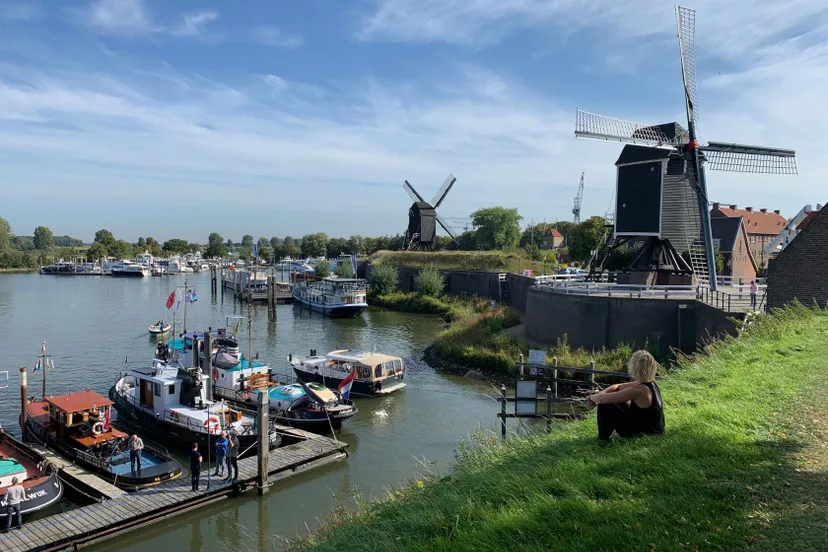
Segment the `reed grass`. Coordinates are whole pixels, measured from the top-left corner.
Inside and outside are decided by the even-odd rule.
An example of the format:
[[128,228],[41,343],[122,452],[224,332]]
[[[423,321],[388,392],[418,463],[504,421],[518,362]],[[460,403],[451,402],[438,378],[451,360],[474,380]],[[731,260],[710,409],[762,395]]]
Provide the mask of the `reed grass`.
[[522,275],[523,270],[531,269],[536,274],[547,274],[554,273],[556,267],[555,263],[546,263],[532,260],[521,250],[513,251],[439,251],[435,252],[413,251],[379,251],[371,255],[368,260],[371,265],[386,264],[397,267],[405,267],[419,269],[429,268],[439,270],[482,271],[487,272],[509,272]]
[[[453,471],[449,476],[420,479],[380,500],[364,502],[358,512],[336,511],[329,522],[314,534],[292,545],[297,550],[341,551],[354,550],[532,550],[612,551],[627,550],[824,550],[825,520],[797,508],[785,489],[809,432],[794,422],[808,400],[820,411],[825,410],[815,397],[827,395],[828,313],[796,305],[757,319],[738,337],[710,344],[702,354],[677,359],[677,367],[661,381],[668,431],[662,436],[603,443],[597,442],[595,418],[561,424],[553,433],[509,438],[506,442],[483,430],[460,446]],[[824,473],[806,481],[818,488],[825,488]],[[809,501],[822,504],[824,513],[825,496],[812,495]]]

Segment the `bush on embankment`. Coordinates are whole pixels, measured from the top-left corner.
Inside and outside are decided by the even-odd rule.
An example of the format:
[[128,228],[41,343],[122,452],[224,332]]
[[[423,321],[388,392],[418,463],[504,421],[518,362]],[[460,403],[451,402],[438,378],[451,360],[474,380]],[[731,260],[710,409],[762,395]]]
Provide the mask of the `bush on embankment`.
[[[385,500],[364,504],[359,512],[348,514],[340,510],[317,533],[295,545],[297,549],[328,551],[363,550],[495,550],[499,549],[601,551],[632,550],[743,550],[755,545],[767,549],[809,549],[805,543],[817,543],[825,525],[804,523],[796,517],[806,513],[779,504],[785,475],[792,472],[801,437],[789,433],[788,424],[815,387],[827,391],[825,358],[828,354],[828,311],[813,311],[797,305],[759,319],[739,337],[710,345],[704,354],[678,360],[678,368],[660,382],[668,430],[663,436],[618,441],[609,444],[597,442],[595,417],[560,425],[551,435],[511,437],[503,444],[494,434],[476,435],[459,451],[452,475],[416,481],[409,487],[391,493]],[[800,530],[791,532],[781,526],[793,523]]]
[[[451,296],[431,297],[418,293],[398,292],[371,298],[371,304],[381,307],[408,312],[440,315],[452,324],[442,332],[425,352],[425,358],[428,363],[439,368],[473,369],[498,375],[516,375],[516,363],[522,353],[527,359],[529,346],[503,331],[520,323],[520,316],[515,309],[499,304],[491,311],[491,300],[474,297],[459,297]],[[565,337],[552,347],[545,348],[548,363],[557,356],[559,366],[585,368],[594,360],[596,370],[626,371],[626,362],[633,350],[627,345],[621,345],[612,350],[604,348],[594,351],[578,348],[572,349]],[[644,344],[661,362],[670,358],[668,354]]]
[[507,251],[379,251],[371,255],[368,259],[369,263],[373,266],[381,264],[418,269],[429,268],[439,270],[476,271],[493,272],[509,272],[519,274],[524,270],[531,269],[536,274],[545,274],[554,273],[556,266],[556,262],[545,262],[533,259],[523,250]]

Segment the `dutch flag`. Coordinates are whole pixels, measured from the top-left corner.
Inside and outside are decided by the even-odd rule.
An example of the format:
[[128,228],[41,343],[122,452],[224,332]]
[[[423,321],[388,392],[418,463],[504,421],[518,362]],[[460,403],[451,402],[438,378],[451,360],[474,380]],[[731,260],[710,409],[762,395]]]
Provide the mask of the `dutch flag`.
[[342,382],[339,384],[338,389],[340,392],[342,399],[348,399],[350,394],[352,384],[355,378],[355,369],[352,369]]

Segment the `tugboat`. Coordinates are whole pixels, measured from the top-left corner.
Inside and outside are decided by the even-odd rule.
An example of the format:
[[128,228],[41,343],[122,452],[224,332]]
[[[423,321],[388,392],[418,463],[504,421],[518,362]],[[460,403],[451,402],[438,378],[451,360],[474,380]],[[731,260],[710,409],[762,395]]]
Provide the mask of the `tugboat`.
[[39,454],[23,443],[17,440],[4,430],[0,428],[0,526],[5,526],[6,507],[5,498],[5,490],[12,485],[12,480],[15,476],[26,491],[26,500],[22,501],[21,513],[26,514],[40,510],[58,502],[63,494],[63,486],[58,476],[57,470]]
[[[119,414],[119,423],[124,422],[137,426],[157,438],[174,442],[188,450],[191,443],[198,442],[205,446],[223,430],[232,431],[237,434],[242,449],[255,448],[258,442],[258,429],[253,418],[220,402],[208,399],[206,389],[207,377],[198,368],[186,367],[176,358],[170,354],[168,345],[159,343],[150,367],[135,369],[120,375],[108,394]],[[281,436],[271,428],[266,429],[269,435],[269,448],[275,448],[281,444]]]
[[288,359],[298,379],[306,383],[315,382],[333,390],[348,390],[355,395],[370,396],[387,395],[406,386],[402,381],[405,368],[401,358],[387,355],[346,349],[333,351],[325,355],[317,355],[316,349],[312,349],[308,357],[295,357],[291,354]]
[[293,289],[294,302],[311,310],[334,317],[355,317],[361,314],[367,308],[365,279],[328,277],[318,282],[309,282],[297,283]]
[[88,390],[31,401],[26,408],[26,428],[48,447],[64,457],[122,488],[131,489],[150,486],[179,477],[182,473],[181,466],[162,448],[145,440],[141,459],[142,469],[133,472],[130,463],[130,457],[127,447],[128,435],[114,428],[111,423],[111,408],[113,402],[93,391]]

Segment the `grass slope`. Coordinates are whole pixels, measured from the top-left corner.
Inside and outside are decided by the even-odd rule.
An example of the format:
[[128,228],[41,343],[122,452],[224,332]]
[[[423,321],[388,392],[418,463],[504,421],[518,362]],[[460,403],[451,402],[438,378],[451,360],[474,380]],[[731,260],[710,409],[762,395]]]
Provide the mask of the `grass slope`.
[[529,259],[522,250],[510,251],[438,251],[434,252],[414,251],[379,251],[371,255],[368,260],[371,265],[386,264],[397,267],[420,268],[431,268],[439,270],[480,271],[491,272],[507,272],[522,274],[522,270],[531,269],[536,274],[553,274],[556,267],[555,263],[546,263]]
[[[460,449],[453,475],[424,484],[421,480],[381,501],[367,504],[356,515],[343,515],[312,537],[296,545],[298,549],[333,550],[609,550],[744,550],[758,545],[768,549],[814,549],[799,544],[820,542],[807,536],[789,537],[782,524],[790,524],[796,508],[773,507],[786,483],[781,478],[792,470],[803,443],[791,432],[793,415],[810,387],[826,388],[825,377],[828,348],[828,314],[798,306],[760,319],[738,339],[709,346],[707,355],[681,361],[679,368],[660,383],[666,405],[667,432],[664,436],[603,444],[596,441],[595,417],[563,425],[551,435],[511,438],[503,445],[495,435],[474,435],[470,445]],[[801,524],[804,531],[825,527],[821,524]]]

